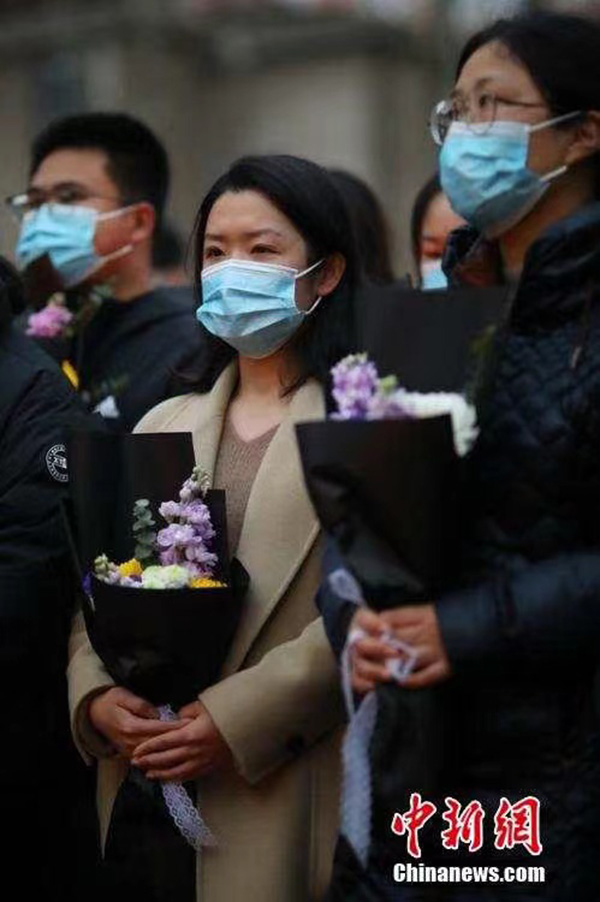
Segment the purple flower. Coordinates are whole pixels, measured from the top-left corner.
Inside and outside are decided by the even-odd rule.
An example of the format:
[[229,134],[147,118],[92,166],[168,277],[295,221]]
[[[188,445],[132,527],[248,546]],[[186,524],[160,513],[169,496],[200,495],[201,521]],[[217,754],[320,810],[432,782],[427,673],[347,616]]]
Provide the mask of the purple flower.
[[216,534],[212,524],[210,510],[200,496],[202,491],[196,467],[191,478],[184,483],[180,492],[180,502],[168,501],[162,503],[158,511],[169,525],[160,530],[156,538],[160,563],[164,566],[178,565],[187,567],[193,576],[211,576],[218,562],[217,555],[209,550],[209,544]]
[[193,562],[199,564],[204,564],[207,569],[212,569],[217,563],[217,555],[208,551],[201,541],[195,545],[191,544],[186,547],[184,554],[187,561]]
[[179,515],[182,521],[194,526],[196,531],[206,540],[214,537],[215,533],[211,520],[209,509],[203,501],[197,499],[187,503],[180,505],[180,511]]
[[338,406],[338,412],[334,415],[334,419],[367,419],[370,401],[376,393],[378,388],[378,374],[375,366],[364,353],[346,357],[332,369],[333,387],[333,397]]
[[73,314],[63,306],[57,304],[49,303],[41,311],[34,313],[29,316],[26,332],[27,336],[42,338],[53,338],[59,336],[69,324],[73,318]]
[[186,503],[190,502],[195,499],[198,493],[198,487],[196,482],[193,478],[189,478],[184,482],[180,491],[180,498],[181,502]]
[[339,409],[331,417],[335,420],[373,420],[389,418],[410,418],[413,414],[404,389],[398,389],[395,377],[380,378],[374,364],[369,361],[366,354],[357,354],[346,357],[332,369],[334,387],[332,393]]
[[172,524],[167,527],[159,531],[157,537],[157,543],[161,549],[165,549],[171,546],[184,547],[195,537],[195,532],[193,526],[186,524]]
[[169,523],[171,523],[180,516],[180,509],[181,507],[179,503],[174,501],[164,501],[159,507],[159,514]]
[[405,400],[406,393],[402,388],[390,394],[379,393],[373,396],[369,405],[367,416],[369,420],[388,419],[401,419],[412,418],[413,415]]
[[172,546],[159,553],[159,559],[161,564],[167,566],[181,563],[181,551],[174,546]]

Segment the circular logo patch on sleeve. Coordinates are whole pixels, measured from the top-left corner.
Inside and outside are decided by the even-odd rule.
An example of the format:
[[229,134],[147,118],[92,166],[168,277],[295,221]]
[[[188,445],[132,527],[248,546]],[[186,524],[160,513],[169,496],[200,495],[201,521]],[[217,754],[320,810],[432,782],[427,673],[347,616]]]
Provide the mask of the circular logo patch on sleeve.
[[47,468],[51,476],[57,481],[63,483],[69,482],[66,452],[66,448],[64,444],[56,444],[47,451],[45,458]]

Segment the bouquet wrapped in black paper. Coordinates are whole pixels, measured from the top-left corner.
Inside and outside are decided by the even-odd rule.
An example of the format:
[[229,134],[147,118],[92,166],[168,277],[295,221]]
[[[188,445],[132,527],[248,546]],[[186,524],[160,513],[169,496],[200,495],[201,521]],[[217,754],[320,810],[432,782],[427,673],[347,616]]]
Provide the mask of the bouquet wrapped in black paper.
[[73,506],[79,558],[84,574],[84,613],[91,644],[116,682],[156,704],[183,705],[216,680],[239,621],[244,575],[239,564],[229,562],[224,492],[208,490],[204,476],[194,466],[191,438],[188,434],[115,436],[82,434],[72,436],[69,451]]
[[[191,435],[174,433],[130,435],[73,433],[69,446],[73,532],[84,591],[82,605],[90,642],[114,681],[157,706],[162,719],[172,719],[177,709],[197,698],[199,693],[217,680],[238,624],[247,577],[238,561],[229,562],[224,492],[208,490],[206,476],[195,467]],[[162,898],[159,885],[164,881],[167,893],[173,891],[172,875],[148,876],[148,868],[170,859],[182,882],[182,898],[193,888],[194,850],[211,843],[210,835],[184,788],[175,784],[156,785],[132,768],[116,799],[106,847],[106,861],[116,862],[115,882],[148,889],[151,898]],[[140,849],[145,849],[144,861],[135,861]]]
[[476,436],[475,411],[461,395],[446,393],[421,394],[398,388],[394,377],[380,379],[375,366],[364,353],[343,359],[333,370],[333,396],[338,408],[328,421],[297,425],[298,440],[308,489],[322,525],[336,541],[340,551],[363,590],[370,606],[377,609],[424,601],[447,584],[455,557],[459,457],[467,451]]
[[[323,527],[335,541],[348,577],[340,580],[340,572],[330,575],[329,590],[343,596],[349,587],[348,600],[365,603],[376,610],[429,602],[452,582],[458,527],[460,460],[476,438],[475,411],[461,395],[445,393],[418,394],[398,387],[395,377],[380,379],[375,366],[364,353],[346,358],[333,369],[333,397],[338,408],[327,422],[299,424],[297,434],[308,489]],[[400,805],[412,790],[427,791],[436,770],[440,746],[437,734],[437,714],[432,690],[409,692],[387,683],[368,695],[351,723],[345,746],[345,783],[341,841],[336,858],[334,881],[340,899],[366,898],[366,871],[370,862],[382,867],[381,854],[389,844],[393,806]],[[404,648],[405,658],[396,672],[401,683],[403,663],[411,663],[411,648]]]

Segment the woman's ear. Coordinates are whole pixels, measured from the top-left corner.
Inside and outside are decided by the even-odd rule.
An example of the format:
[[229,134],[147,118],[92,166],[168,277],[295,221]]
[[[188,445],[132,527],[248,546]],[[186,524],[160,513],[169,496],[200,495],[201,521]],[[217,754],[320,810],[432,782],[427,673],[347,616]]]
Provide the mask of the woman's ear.
[[566,165],[572,165],[588,158],[600,150],[600,112],[596,111],[588,111],[584,119],[575,128],[574,140],[570,146],[565,159]]
[[327,257],[325,263],[318,273],[316,283],[316,289],[317,295],[323,297],[332,293],[337,287],[342,278],[346,268],[346,261],[344,257],[341,253],[337,252]]

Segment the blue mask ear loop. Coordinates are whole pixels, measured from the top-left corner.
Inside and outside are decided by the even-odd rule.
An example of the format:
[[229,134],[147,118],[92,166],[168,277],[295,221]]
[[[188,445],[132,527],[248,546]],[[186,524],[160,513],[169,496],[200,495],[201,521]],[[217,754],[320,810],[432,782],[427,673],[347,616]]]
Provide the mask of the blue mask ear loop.
[[[583,114],[583,111],[574,111],[537,124],[528,126],[528,135],[536,132]],[[545,183],[552,181],[561,175],[568,171],[569,166],[566,164],[563,165],[548,173],[540,176],[540,180]]]
[[[295,276],[295,280],[302,278],[311,273],[326,262],[326,258],[323,258],[299,273]],[[317,308],[322,300],[322,296],[317,296],[317,297],[309,309],[303,312],[305,316],[312,314]]]

